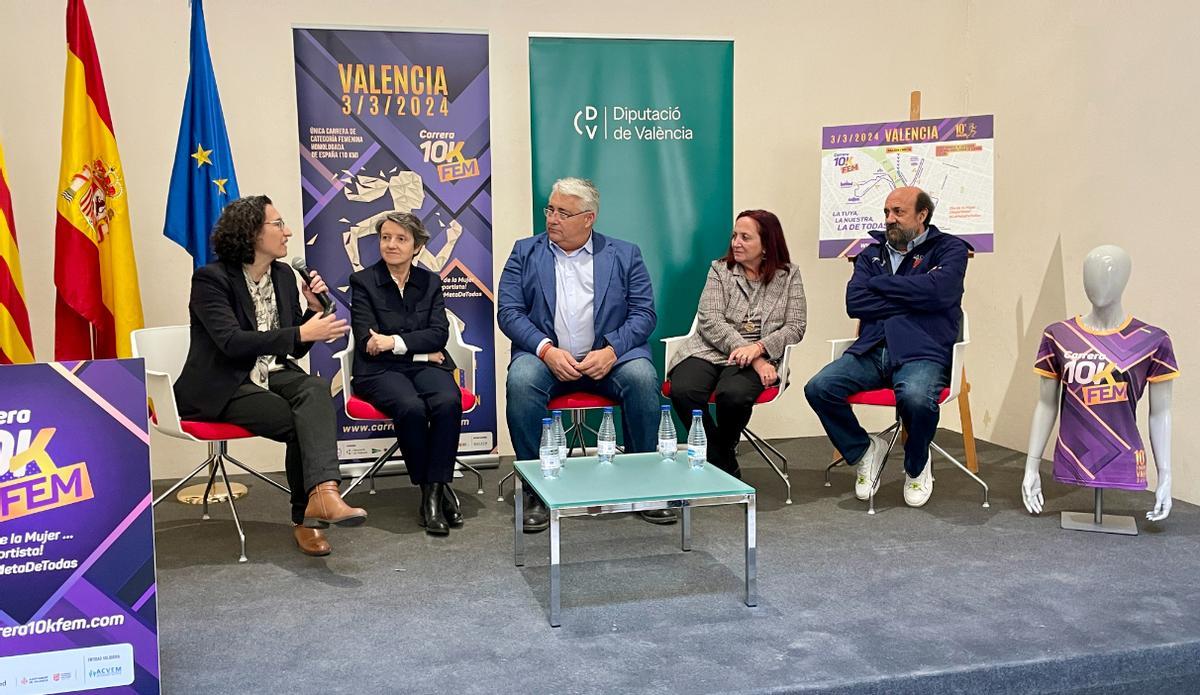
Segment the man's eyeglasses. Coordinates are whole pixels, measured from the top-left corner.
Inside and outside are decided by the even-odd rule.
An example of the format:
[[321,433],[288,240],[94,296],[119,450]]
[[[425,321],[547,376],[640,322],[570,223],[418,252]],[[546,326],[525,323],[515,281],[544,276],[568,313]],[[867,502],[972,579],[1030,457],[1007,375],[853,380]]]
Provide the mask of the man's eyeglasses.
[[269,225],[273,225],[277,226],[280,231],[284,230],[286,226],[285,221],[281,218],[279,219],[266,221],[265,224]]
[[561,220],[566,220],[591,211],[587,210],[571,213],[564,210],[548,206],[543,209],[545,217],[548,219],[556,217]]

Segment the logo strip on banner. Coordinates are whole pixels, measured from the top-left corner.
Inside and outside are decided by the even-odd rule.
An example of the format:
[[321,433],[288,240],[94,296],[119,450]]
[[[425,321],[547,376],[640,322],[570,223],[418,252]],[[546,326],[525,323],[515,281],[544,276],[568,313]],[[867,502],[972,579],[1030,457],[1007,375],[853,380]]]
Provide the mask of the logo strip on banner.
[[[420,217],[432,237],[413,262],[441,276],[447,311],[460,328],[466,343],[479,347],[474,383],[477,405],[463,414],[459,453],[484,453],[496,450],[495,369],[488,38],[486,34],[310,28],[293,29],[306,257],[309,267],[319,268],[344,316],[350,312],[349,275],[380,260],[375,224],[391,212],[410,212]],[[371,458],[395,442],[391,422],[353,422],[341,410],[339,363],[332,357],[345,343],[315,345],[310,354],[313,371],[331,381],[339,409],[339,457],[345,460]]]

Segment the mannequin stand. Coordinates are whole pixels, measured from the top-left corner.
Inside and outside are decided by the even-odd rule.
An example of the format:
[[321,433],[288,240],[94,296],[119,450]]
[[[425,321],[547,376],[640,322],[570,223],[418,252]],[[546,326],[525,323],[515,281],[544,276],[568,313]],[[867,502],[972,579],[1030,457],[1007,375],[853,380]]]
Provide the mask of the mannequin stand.
[[1061,528],[1068,530],[1096,532],[1123,535],[1138,535],[1136,520],[1131,516],[1103,515],[1103,488],[1095,488],[1095,508],[1093,513],[1065,511],[1061,513]]

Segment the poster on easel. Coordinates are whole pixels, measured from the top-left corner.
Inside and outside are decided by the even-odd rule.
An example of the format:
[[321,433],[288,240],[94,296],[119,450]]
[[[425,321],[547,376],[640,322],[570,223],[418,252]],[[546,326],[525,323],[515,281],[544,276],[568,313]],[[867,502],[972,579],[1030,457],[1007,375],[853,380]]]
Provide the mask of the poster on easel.
[[[293,29],[305,254],[309,266],[320,271],[342,316],[350,316],[349,275],[380,260],[376,223],[392,212],[411,212],[420,218],[432,237],[414,263],[441,276],[448,314],[460,327],[465,343],[478,347],[475,381],[476,405],[463,414],[459,452],[477,454],[496,451],[495,365],[489,68],[489,37],[481,33],[301,27]],[[330,381],[339,417],[338,454],[342,461],[370,460],[396,442],[392,422],[354,422],[344,414],[339,361],[332,356],[346,345],[344,340],[331,345],[317,343],[309,354],[312,371]]]
[[822,132],[819,258],[834,258],[854,256],[873,241],[869,233],[884,230],[883,202],[891,191],[902,186],[916,186],[928,192],[935,204],[933,222],[940,231],[965,239],[978,253],[988,253],[994,250],[994,162],[993,115],[984,115],[825,127]]
[[146,695],[160,692],[155,563],[144,364],[141,358],[0,366],[0,508],[0,693],[61,693],[98,691]]

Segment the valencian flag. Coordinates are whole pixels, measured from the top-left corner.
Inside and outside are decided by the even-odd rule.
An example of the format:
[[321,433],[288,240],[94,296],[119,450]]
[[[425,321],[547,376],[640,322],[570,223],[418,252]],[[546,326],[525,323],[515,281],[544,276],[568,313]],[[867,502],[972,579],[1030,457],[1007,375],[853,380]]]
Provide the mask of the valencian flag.
[[8,186],[3,147],[0,142],[0,364],[29,363],[34,361],[30,324],[24,296],[22,276],[10,190]]
[[55,283],[57,290],[55,342],[55,360],[127,357],[131,355],[130,331],[142,327],[143,319],[128,209],[127,191],[91,28],[83,0],[67,0],[67,34],[68,44],[60,176],[57,197]]
[[194,266],[199,267],[215,260],[209,241],[210,233],[225,204],[239,197],[232,157],[208,46],[201,0],[192,0],[190,71],[168,196],[164,234],[182,246],[192,255]]

